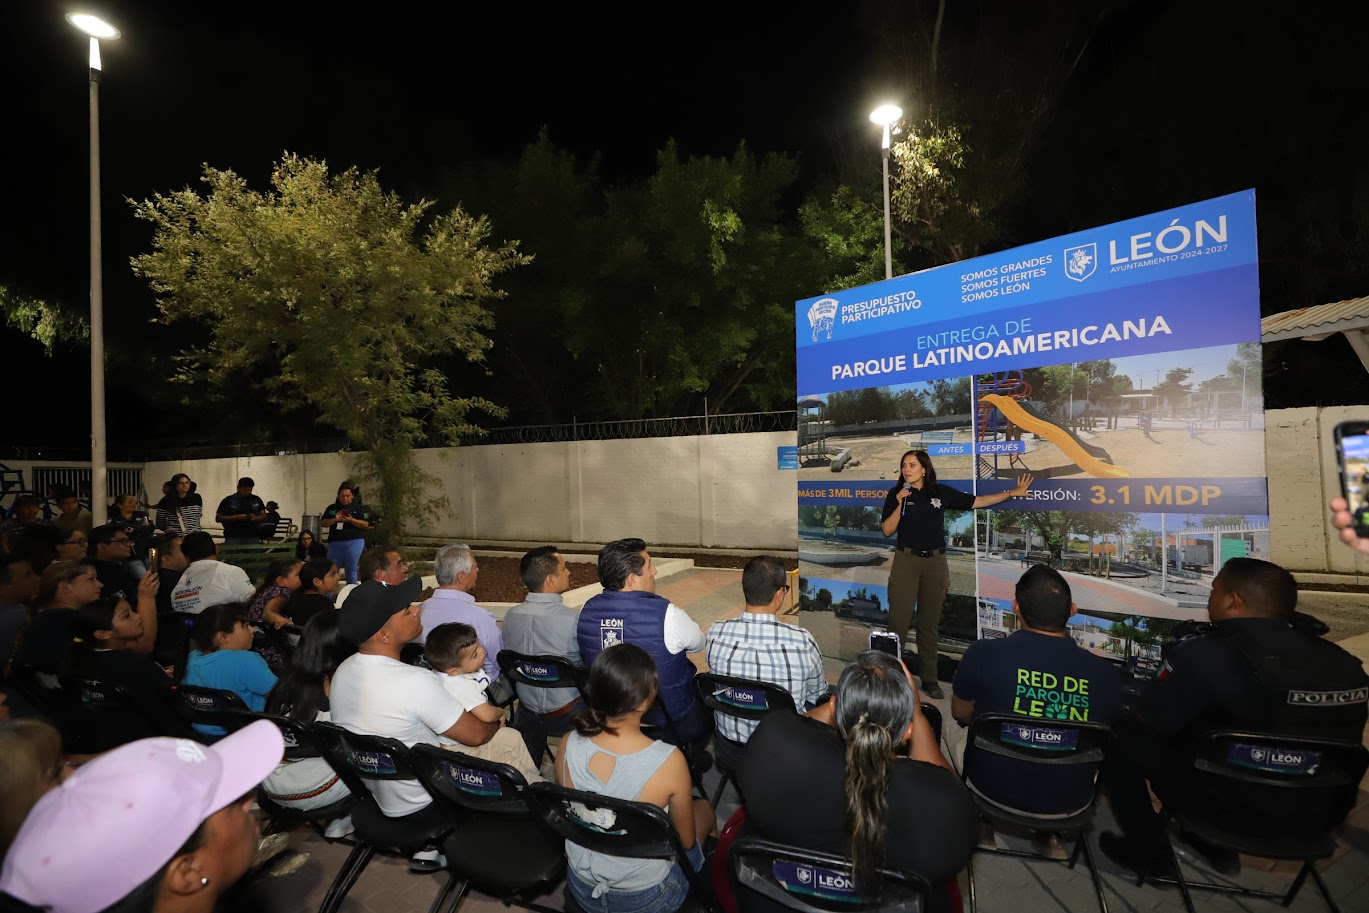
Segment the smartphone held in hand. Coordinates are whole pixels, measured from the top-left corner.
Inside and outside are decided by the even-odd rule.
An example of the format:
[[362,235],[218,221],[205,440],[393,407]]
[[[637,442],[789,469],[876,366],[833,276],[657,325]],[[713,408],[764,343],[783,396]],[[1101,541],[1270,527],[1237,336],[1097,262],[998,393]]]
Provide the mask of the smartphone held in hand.
[[901,643],[899,635],[892,631],[884,630],[870,631],[868,643],[869,649],[883,652],[897,659],[901,659]]
[[1341,489],[1354,523],[1353,528],[1359,537],[1369,537],[1369,421],[1351,421],[1338,424],[1334,432],[1337,462],[1340,477]]

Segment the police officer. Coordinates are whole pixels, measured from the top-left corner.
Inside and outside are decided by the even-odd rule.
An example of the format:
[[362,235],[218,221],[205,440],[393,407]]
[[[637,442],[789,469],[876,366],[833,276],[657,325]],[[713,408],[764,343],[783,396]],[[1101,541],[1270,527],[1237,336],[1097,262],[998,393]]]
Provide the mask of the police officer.
[[937,665],[940,617],[949,587],[949,568],[947,563],[944,514],[947,509],[968,510],[992,506],[1026,493],[1034,477],[1024,472],[1010,491],[976,497],[937,482],[935,471],[926,450],[907,450],[900,460],[900,482],[889,490],[883,508],[881,530],[886,537],[897,535],[897,545],[888,585],[889,628],[903,639],[917,610],[917,646],[923,694],[936,701],[946,697],[938,684]]
[[[1208,603],[1209,624],[1199,625],[1168,649],[1160,675],[1143,690],[1132,715],[1113,727],[1117,743],[1104,768],[1112,809],[1123,834],[1103,833],[1099,845],[1114,862],[1136,871],[1167,872],[1173,868],[1164,844],[1163,824],[1146,791],[1147,780],[1163,801],[1182,795],[1191,773],[1190,745],[1202,733],[1225,728],[1328,739],[1361,740],[1369,709],[1369,680],[1358,658],[1318,635],[1327,629],[1311,617],[1295,612],[1297,589],[1292,574],[1277,565],[1256,559],[1230,558],[1214,581]],[[1202,800],[1234,830],[1244,814],[1278,817],[1286,812],[1271,805],[1278,801],[1303,802],[1286,790],[1252,796],[1230,794],[1205,783]],[[1181,833],[1221,873],[1239,872],[1239,857]]]

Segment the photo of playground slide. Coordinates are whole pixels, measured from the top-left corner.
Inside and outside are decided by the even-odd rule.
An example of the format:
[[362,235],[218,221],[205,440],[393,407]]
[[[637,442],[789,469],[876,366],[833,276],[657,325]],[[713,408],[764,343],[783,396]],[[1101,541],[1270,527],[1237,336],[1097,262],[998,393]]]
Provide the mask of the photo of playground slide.
[[970,478],[975,470],[969,446],[975,438],[972,378],[966,377],[801,396],[798,401],[800,479],[830,479],[833,473],[850,473],[866,479],[896,480],[902,454],[908,450],[953,444],[965,445],[965,454],[933,456],[939,477]]
[[978,479],[1013,478],[1026,471],[1038,478],[1257,478],[1265,475],[1260,353],[1257,345],[1241,344],[1062,365],[1036,366],[974,378],[975,433],[981,449],[1002,448],[996,453],[980,454],[975,466]]

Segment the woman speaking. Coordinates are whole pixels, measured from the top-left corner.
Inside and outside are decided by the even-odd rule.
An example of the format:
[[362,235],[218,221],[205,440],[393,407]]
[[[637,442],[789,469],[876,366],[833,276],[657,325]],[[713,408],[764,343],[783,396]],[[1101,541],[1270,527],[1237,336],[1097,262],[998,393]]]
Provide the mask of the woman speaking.
[[931,459],[924,450],[909,450],[900,460],[900,483],[891,488],[885,500],[881,530],[886,537],[897,535],[897,544],[888,586],[889,628],[903,638],[917,609],[917,646],[923,694],[938,701],[945,696],[938,684],[937,665],[940,615],[949,589],[949,570],[946,555],[944,512],[948,509],[967,510],[988,507],[1025,494],[1034,479],[1030,473],[1023,473],[1010,491],[976,497],[937,482]]

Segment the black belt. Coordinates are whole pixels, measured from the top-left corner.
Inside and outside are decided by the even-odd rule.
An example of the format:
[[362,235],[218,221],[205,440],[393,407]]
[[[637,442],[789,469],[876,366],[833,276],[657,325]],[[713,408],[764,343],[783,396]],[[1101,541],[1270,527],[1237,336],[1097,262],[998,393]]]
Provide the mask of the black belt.
[[899,546],[898,545],[897,551],[914,556],[922,558],[928,558],[945,554],[945,548],[943,547],[932,550],[925,551],[921,551]]

